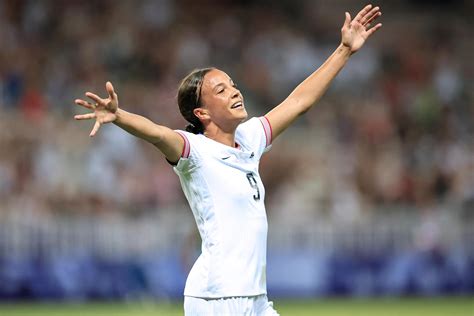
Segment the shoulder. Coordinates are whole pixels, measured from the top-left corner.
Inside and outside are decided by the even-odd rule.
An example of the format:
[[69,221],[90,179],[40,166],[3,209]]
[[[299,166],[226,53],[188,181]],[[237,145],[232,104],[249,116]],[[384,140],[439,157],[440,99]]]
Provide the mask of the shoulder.
[[245,122],[240,124],[237,128],[236,133],[244,133],[247,131],[255,131],[255,130],[259,131],[263,130],[264,132],[267,127],[270,128],[268,120],[265,116],[260,116],[262,117],[253,117],[248,120]]
[[267,145],[271,144],[272,136],[272,129],[270,124],[268,120],[264,115],[259,117],[253,117],[245,122],[239,125],[236,131],[236,135],[242,135],[249,134],[255,137],[257,133],[263,133],[266,139]]
[[196,134],[181,130],[174,130],[183,138],[184,142],[183,151],[181,158],[186,158],[190,157],[194,152],[195,155],[204,144],[205,135],[201,134]]
[[244,144],[248,144],[254,147],[256,146],[265,148],[271,145],[272,136],[271,127],[267,119],[263,116],[259,117],[253,117],[245,122],[239,125],[236,131],[236,140]]
[[258,119],[257,117],[253,117],[240,124],[237,128],[236,132],[242,132],[248,129],[249,128],[254,128],[257,122],[258,124]]

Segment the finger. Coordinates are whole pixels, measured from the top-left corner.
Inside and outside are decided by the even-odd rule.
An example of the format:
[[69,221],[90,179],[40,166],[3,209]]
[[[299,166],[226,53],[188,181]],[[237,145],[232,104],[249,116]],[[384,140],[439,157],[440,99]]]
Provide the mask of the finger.
[[363,24],[363,25],[367,27],[376,19],[382,15],[382,13],[380,12],[378,12],[375,14]]
[[74,119],[79,120],[86,120],[91,119],[96,117],[95,113],[86,113],[88,114],[76,115],[75,114]]
[[100,121],[96,121],[92,130],[89,136],[91,137],[95,136],[95,135],[99,129],[101,125],[99,122]]
[[371,36],[374,33],[383,26],[381,25],[383,24],[379,23],[367,31],[367,37]]
[[104,100],[95,94],[90,92],[86,92],[86,94],[85,95],[97,103],[101,103],[100,104],[104,103]]
[[112,83],[109,80],[106,84],[106,89],[111,99],[114,100],[116,96]]
[[359,22],[362,17],[372,8],[372,5],[370,4],[365,7],[358,13],[354,19],[354,21],[355,21]]
[[380,9],[378,6],[371,9],[371,10],[362,16],[359,22],[362,24],[366,23],[371,17],[378,13]]
[[379,7],[376,7],[362,17],[360,21],[361,24],[364,25],[369,21],[373,19],[374,17],[378,16],[378,12],[380,12],[380,11]]
[[88,109],[93,110],[95,109],[94,105],[86,101],[80,99],[76,99],[75,101],[76,105],[78,105],[84,107]]
[[345,19],[344,23],[343,28],[348,28],[350,24],[351,18],[350,14],[347,12],[345,12]]

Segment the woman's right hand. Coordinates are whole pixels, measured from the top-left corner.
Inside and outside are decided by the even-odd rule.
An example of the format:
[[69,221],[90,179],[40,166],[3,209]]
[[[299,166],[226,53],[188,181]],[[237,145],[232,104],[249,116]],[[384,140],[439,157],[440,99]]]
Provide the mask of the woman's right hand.
[[118,97],[114,90],[111,82],[106,82],[106,89],[108,93],[108,98],[104,99],[101,98],[95,94],[90,92],[86,92],[85,95],[89,98],[94,101],[94,103],[88,102],[84,100],[80,99],[76,99],[75,102],[76,104],[84,107],[94,112],[80,115],[76,115],[73,117],[77,120],[83,120],[96,119],[93,129],[91,131],[89,136],[92,137],[96,134],[102,124],[114,122],[117,118],[118,104]]

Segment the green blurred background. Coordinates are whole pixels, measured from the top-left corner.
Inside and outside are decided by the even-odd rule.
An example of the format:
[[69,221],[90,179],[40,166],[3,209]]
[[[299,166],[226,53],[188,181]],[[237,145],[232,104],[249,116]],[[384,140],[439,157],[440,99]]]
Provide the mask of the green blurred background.
[[[466,316],[473,315],[474,303],[472,299],[466,298],[420,299],[340,299],[278,301],[273,304],[281,315],[304,316],[320,315],[329,316],[341,316],[345,315],[358,316],[373,316],[377,315],[390,316],[440,316],[444,315],[457,316]],[[149,316],[153,315],[174,316],[183,314],[181,303],[162,303],[146,302],[125,304],[124,303],[66,304],[39,304],[5,305],[0,307],[1,315],[16,316],[109,316],[115,315],[120,316]]]

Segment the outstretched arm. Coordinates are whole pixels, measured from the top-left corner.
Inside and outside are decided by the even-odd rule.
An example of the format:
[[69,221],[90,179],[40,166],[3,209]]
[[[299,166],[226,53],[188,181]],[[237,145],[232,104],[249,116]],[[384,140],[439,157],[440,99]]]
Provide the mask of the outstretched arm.
[[112,122],[133,135],[143,139],[155,145],[166,157],[171,162],[177,162],[181,156],[184,144],[183,138],[176,132],[167,127],[155,124],[145,117],[124,111],[118,107],[118,97],[111,83],[107,81],[106,88],[108,94],[108,98],[104,99],[89,91],[85,95],[95,102],[91,103],[81,99],[76,99],[75,103],[93,111],[90,113],[79,115],[75,115],[75,120],[81,120],[96,119],[95,123],[90,135],[92,137],[97,133],[101,125]]
[[380,23],[369,29],[370,24],[381,15],[379,7],[374,7],[367,5],[364,9],[362,9],[352,21],[349,12],[345,12],[345,21],[341,31],[341,43],[331,56],[312,74],[296,87],[294,91],[280,104],[265,115],[271,125],[274,139],[288,127],[301,115],[310,109],[321,97],[325,92],[334,78],[344,66],[352,54],[359,50],[370,36],[382,26]]

